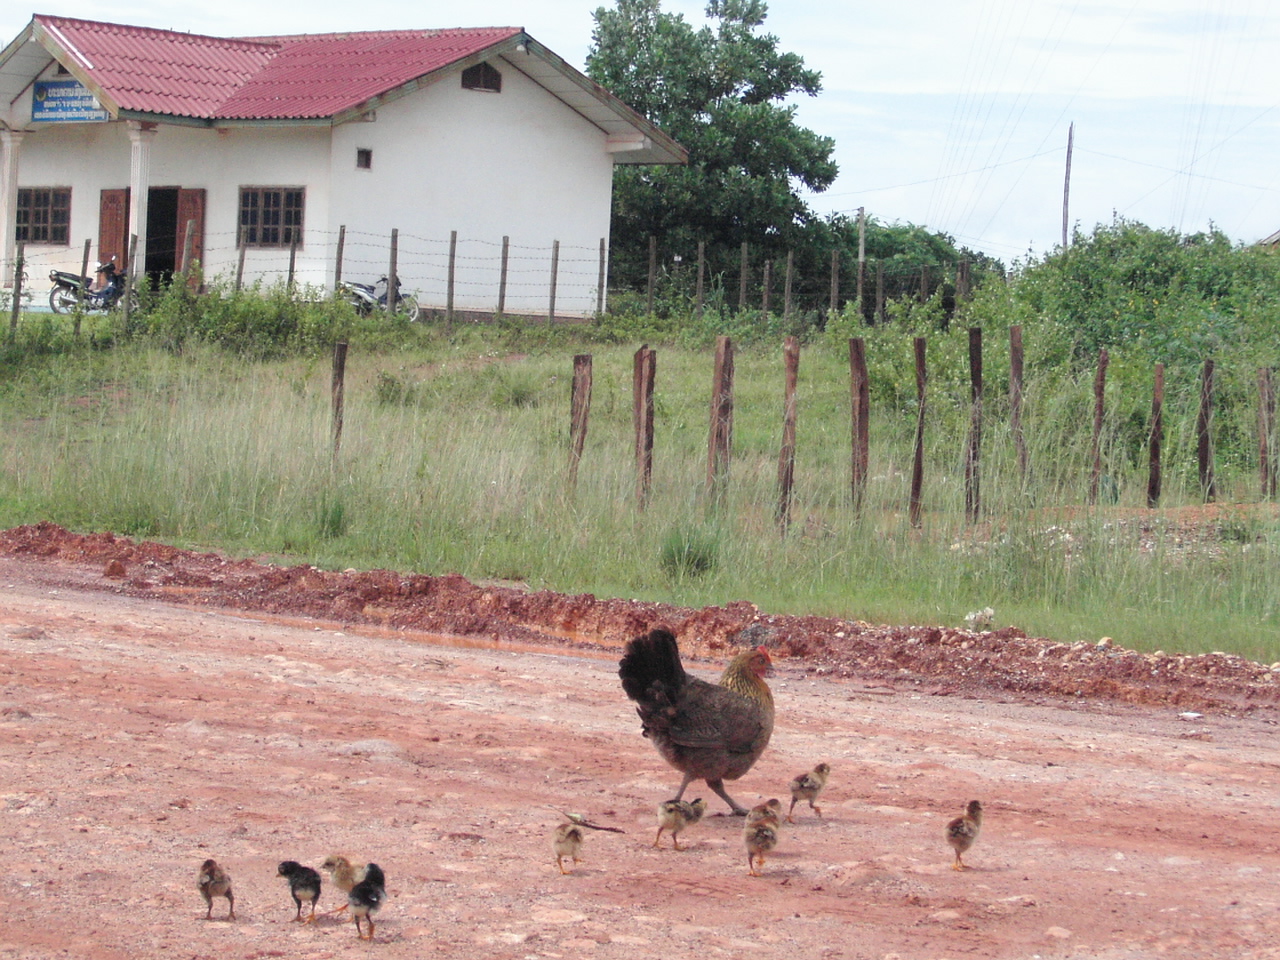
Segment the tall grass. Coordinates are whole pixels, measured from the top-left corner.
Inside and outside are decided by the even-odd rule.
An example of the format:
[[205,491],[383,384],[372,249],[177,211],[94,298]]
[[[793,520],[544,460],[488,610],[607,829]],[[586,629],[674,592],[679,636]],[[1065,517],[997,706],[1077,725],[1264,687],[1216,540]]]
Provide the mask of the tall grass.
[[[574,346],[521,353],[428,336],[411,348],[349,355],[342,451],[332,457],[328,363],[324,357],[245,364],[211,348],[187,345],[180,354],[137,346],[31,364],[0,384],[0,524],[50,519],[77,529],[104,529],[191,546],[335,567],[378,567],[519,581],[534,587],[698,605],[748,599],[768,612],[809,613],[876,621],[962,625],[967,612],[991,605],[996,623],[1067,641],[1110,636],[1130,646],[1171,651],[1229,650],[1264,659],[1280,659],[1280,584],[1275,577],[1276,514],[1253,514],[1210,546],[1189,548],[1154,514],[1146,531],[1119,518],[1143,505],[1146,463],[1113,425],[1106,465],[1115,502],[1093,509],[1058,509],[1084,503],[1090,464],[1090,378],[1035,373],[1028,384],[1026,417],[1033,470],[1022,482],[1002,414],[1001,383],[991,385],[981,474],[985,509],[981,525],[965,524],[962,453],[968,414],[959,343],[938,337],[927,412],[926,507],[922,528],[912,528],[906,514],[915,414],[914,380],[903,376],[905,360],[877,361],[870,478],[863,511],[849,508],[848,353],[821,342],[806,350],[801,363],[799,445],[791,529],[784,536],[774,520],[783,383],[777,349],[751,348],[737,354],[733,460],[727,495],[715,505],[704,498],[711,358],[707,350],[661,348],[658,354],[655,469],[648,509],[636,509],[631,410],[631,346],[593,346],[594,388],[589,433],[576,489],[568,488],[568,398]],[[1171,464],[1194,450],[1194,406],[1174,397],[1167,412]],[[1166,482],[1166,504],[1194,503],[1199,492],[1190,470],[1178,468]],[[1247,496],[1243,468],[1226,467],[1223,494]]]

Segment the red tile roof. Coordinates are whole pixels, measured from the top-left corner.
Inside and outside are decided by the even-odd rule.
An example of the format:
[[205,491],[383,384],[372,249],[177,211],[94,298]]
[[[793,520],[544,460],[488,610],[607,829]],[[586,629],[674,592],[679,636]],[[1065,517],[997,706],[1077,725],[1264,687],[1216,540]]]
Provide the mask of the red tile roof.
[[319,119],[331,117],[524,32],[520,28],[502,27],[241,38],[218,38],[147,28],[38,15],[32,22],[75,61],[76,73],[86,76],[104,104],[125,111],[201,119]]

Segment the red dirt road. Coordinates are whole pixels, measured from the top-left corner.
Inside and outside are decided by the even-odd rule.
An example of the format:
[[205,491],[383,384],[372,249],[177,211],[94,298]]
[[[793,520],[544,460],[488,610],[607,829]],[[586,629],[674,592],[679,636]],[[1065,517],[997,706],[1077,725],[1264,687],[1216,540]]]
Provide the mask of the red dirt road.
[[[1162,658],[1020,637],[759,616],[749,604],[699,611],[473,586],[459,579],[287,570],[102,536],[85,539],[45,524],[0,535],[0,958],[384,957],[815,958],[1280,958],[1280,757],[1275,750],[1280,686],[1271,668],[1230,657]],[[617,648],[627,636],[660,621],[677,629],[691,669],[712,678],[733,642],[769,643],[775,654],[776,733],[761,762],[729,791],[743,803],[786,794],[787,780],[822,759],[833,765],[820,819],[801,806],[760,878],[748,877],[739,819],[713,815],[681,835],[688,850],[654,849],[655,807],[679,781],[644,738],[616,679]],[[332,851],[383,865],[390,896],[370,945],[339,917],[300,925],[276,862],[290,858],[316,866]],[[952,871],[942,828],[972,797],[983,800],[987,817],[965,873]],[[558,874],[549,845],[563,810],[627,831],[590,833],[573,873]],[[233,874],[237,920],[217,900],[211,922],[194,884],[198,865],[213,856]],[[321,910],[340,902],[327,884]]]

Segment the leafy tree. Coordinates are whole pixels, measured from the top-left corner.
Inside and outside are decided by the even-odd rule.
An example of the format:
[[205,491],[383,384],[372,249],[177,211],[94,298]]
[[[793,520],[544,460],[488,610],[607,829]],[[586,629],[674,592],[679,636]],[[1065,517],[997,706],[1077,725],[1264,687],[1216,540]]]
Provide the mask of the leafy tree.
[[735,269],[738,247],[744,240],[775,257],[802,244],[809,227],[820,222],[796,193],[798,185],[820,192],[832,183],[838,170],[831,156],[835,141],[797,125],[794,106],[783,102],[795,93],[815,95],[821,90],[820,73],[805,68],[802,57],[778,50],[778,37],[759,31],[768,13],[764,0],[708,0],[705,13],[712,23],[696,30],[679,15],[662,11],[660,0],[617,0],[614,9],[597,8],[587,73],[672,136],[690,151],[688,166],[621,166],[615,171],[612,240],[614,277],[621,283],[639,284],[645,275],[649,236],[658,236],[667,250],[687,253],[704,239],[713,271]]

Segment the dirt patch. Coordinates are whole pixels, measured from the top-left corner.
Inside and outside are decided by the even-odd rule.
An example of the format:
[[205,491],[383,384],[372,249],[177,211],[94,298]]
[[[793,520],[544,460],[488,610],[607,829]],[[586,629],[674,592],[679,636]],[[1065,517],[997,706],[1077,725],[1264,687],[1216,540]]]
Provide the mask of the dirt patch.
[[[1093,643],[1070,646],[1006,631],[887,627],[825,618],[764,616],[748,602],[698,610],[471,584],[461,578],[283,567],[40,525],[0,533],[0,957],[332,957],[370,949],[386,957],[674,957],[694,954],[779,957],[1280,957],[1280,853],[1273,826],[1280,795],[1275,739],[1280,684],[1270,667],[1223,655],[1154,657]],[[778,728],[764,758],[730,790],[743,803],[786,794],[787,780],[822,759],[834,768],[819,819],[804,807],[757,879],[748,876],[739,820],[713,815],[680,836],[687,850],[653,849],[654,809],[679,780],[644,739],[616,680],[616,654],[624,640],[660,622],[676,630],[691,669],[710,677],[733,646],[764,643],[775,652]],[[317,866],[332,851],[382,864],[391,896],[369,945],[339,916],[300,926],[275,863],[288,858]],[[627,832],[588,834],[582,862],[566,877],[556,871],[549,841],[562,811],[576,811]],[[953,872],[942,828],[972,798],[983,799],[987,817],[965,873]],[[208,856],[230,869],[238,919],[206,921],[194,877]],[[326,886],[321,910],[339,902]]]

